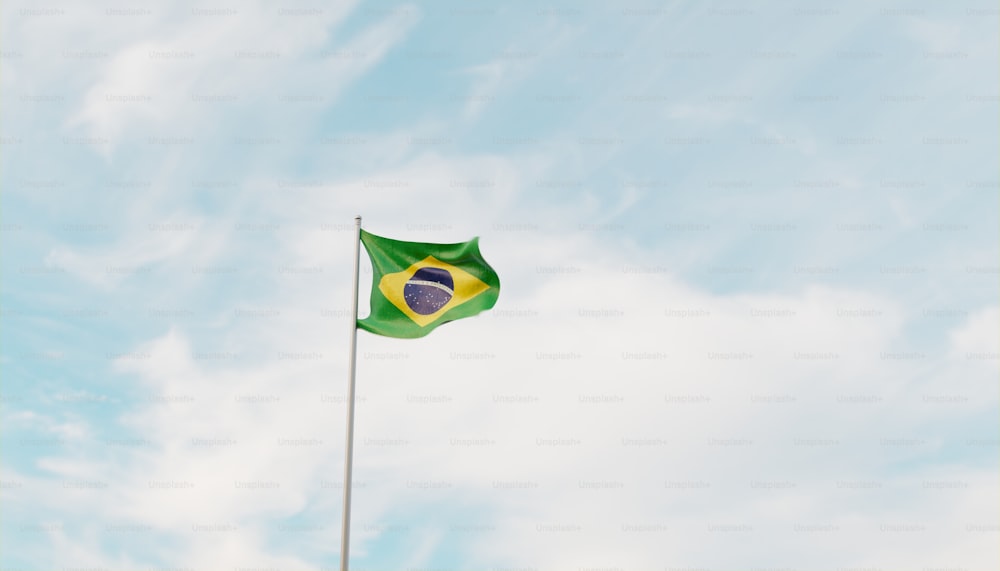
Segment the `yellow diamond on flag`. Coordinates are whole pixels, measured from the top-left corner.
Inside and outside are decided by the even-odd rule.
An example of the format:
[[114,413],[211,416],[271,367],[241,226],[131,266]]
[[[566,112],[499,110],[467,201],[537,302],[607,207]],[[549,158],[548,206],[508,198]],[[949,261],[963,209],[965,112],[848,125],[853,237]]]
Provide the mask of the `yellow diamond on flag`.
[[434,322],[447,312],[469,301],[489,289],[489,285],[460,268],[441,261],[432,256],[426,258],[413,264],[404,271],[384,275],[379,283],[379,289],[386,299],[417,325],[424,327]]

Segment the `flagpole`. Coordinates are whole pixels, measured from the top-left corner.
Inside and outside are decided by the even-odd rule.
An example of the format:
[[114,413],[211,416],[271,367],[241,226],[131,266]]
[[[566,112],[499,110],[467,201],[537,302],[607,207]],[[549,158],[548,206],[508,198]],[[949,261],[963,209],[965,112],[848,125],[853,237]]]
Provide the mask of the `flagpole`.
[[350,524],[350,514],[352,483],[353,440],[354,423],[357,328],[359,289],[359,275],[361,218],[359,214],[355,219],[355,247],[353,285],[353,294],[349,367],[349,378],[345,466],[341,547],[341,560],[340,567],[341,571],[348,571]]

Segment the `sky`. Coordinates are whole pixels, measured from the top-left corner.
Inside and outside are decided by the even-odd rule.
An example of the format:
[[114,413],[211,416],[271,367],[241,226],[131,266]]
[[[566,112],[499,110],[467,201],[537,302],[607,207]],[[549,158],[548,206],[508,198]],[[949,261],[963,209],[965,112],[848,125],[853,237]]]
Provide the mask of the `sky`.
[[[503,284],[495,309],[408,341],[359,332],[350,565],[357,570],[970,571],[1000,567],[1000,280],[999,9],[991,2],[589,2],[270,2],[258,1],[14,2],[0,8],[0,571],[320,571],[339,567],[355,215],[369,232],[401,240],[450,243],[474,237]],[[372,267],[362,251],[360,315],[367,316]]]

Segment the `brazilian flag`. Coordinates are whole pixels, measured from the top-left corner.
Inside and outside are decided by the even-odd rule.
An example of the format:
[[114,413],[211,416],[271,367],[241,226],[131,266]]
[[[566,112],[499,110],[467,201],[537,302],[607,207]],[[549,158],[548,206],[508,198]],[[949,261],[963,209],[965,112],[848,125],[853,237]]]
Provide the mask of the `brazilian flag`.
[[401,338],[415,338],[424,336],[441,324],[480,313],[493,307],[498,299],[500,284],[496,273],[483,258],[479,250],[478,237],[467,242],[448,244],[408,242],[384,238],[361,229],[361,239],[372,262],[373,276],[369,317],[357,321],[358,327],[378,335]]

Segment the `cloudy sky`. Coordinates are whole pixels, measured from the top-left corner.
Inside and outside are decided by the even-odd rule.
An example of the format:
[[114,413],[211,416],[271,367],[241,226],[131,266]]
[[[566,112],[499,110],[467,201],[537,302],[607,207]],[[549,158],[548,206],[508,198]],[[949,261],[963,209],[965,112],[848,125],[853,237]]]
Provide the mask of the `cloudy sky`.
[[[979,570],[1000,566],[998,219],[998,15],[992,2],[649,2],[264,2],[30,2],[4,2],[0,22],[0,307],[0,570],[306,571],[336,569],[339,561],[354,215],[374,234],[405,240],[454,243],[476,236],[503,284],[496,308],[413,341],[359,334],[351,568],[377,570]],[[362,260],[361,290],[370,288],[371,267]]]

